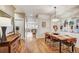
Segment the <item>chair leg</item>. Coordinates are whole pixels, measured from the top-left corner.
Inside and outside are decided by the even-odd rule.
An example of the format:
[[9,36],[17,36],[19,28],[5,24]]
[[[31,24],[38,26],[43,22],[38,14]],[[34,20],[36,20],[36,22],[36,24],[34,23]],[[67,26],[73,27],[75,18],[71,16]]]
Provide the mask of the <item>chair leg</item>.
[[[71,46],[72,47],[68,46],[68,52],[72,53],[75,52],[76,52],[76,51],[75,47]],[[70,48],[71,48],[71,49],[70,50]]]

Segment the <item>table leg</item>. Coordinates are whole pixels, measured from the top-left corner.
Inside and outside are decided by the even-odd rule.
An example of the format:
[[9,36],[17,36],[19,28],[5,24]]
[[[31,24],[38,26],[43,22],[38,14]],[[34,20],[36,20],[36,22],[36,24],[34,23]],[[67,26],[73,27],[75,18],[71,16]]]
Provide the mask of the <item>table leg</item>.
[[74,53],[74,44],[72,47],[72,53]]
[[59,43],[59,53],[61,53],[61,40]]
[[46,36],[45,38],[45,43],[46,41]]
[[8,53],[11,53],[11,48],[9,44],[8,49]]

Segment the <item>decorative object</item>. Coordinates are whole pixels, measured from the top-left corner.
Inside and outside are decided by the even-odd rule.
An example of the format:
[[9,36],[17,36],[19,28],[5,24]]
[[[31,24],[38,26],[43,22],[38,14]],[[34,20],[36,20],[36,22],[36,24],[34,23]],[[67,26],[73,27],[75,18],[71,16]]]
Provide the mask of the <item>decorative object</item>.
[[57,25],[53,25],[53,28],[55,32],[58,30],[58,26]]
[[[79,19],[74,19],[76,20],[72,19],[65,19],[67,20],[62,20],[60,24],[60,28],[61,32],[62,30],[63,29],[64,32],[77,33],[79,33]],[[61,23],[62,23],[62,24],[61,25]],[[62,27],[63,27],[63,28],[62,28]]]
[[60,29],[62,32],[63,27],[61,24]]
[[1,27],[2,29],[2,37],[3,41],[6,41],[6,31],[7,27],[5,26]]
[[11,26],[11,19],[6,17],[0,17],[0,26],[2,30],[2,41],[6,41],[6,32],[7,26]]
[[19,29],[19,27],[17,25],[16,28],[17,32]]
[[78,33],[79,33],[79,26],[76,24],[75,32]]
[[74,21],[71,20],[69,23],[69,24],[71,31],[72,33],[73,31],[73,29]]
[[19,33],[19,26],[16,26],[16,32]]
[[79,26],[77,25],[76,24],[76,29],[79,29]]
[[65,28],[68,24],[68,21],[66,19],[64,22],[64,26]]
[[71,26],[75,25],[74,24],[74,21],[70,21],[69,24]]
[[76,24],[79,24],[79,19],[77,19],[76,22]]
[[32,29],[31,31],[33,35],[33,38],[36,38],[37,29]]
[[71,26],[71,32],[73,32],[73,26]]
[[78,27],[79,29],[79,19],[77,19],[76,22],[76,29]]
[[46,28],[44,27],[46,27],[46,22],[42,22],[42,27]]

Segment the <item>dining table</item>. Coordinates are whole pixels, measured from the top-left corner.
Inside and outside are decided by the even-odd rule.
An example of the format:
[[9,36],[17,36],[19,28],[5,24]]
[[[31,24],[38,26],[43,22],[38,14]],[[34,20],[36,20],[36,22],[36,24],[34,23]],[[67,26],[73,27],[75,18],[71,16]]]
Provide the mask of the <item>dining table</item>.
[[[51,33],[44,33],[47,34],[52,37],[53,37],[59,41],[59,53],[63,52],[62,51],[62,47],[61,49],[62,43],[65,43],[63,42],[67,41],[67,43],[72,43],[70,42],[77,39],[73,37],[68,35],[64,35],[56,34],[58,35]],[[75,46],[73,41],[72,46],[72,52],[74,52],[74,46]],[[45,40],[46,42],[46,39]]]

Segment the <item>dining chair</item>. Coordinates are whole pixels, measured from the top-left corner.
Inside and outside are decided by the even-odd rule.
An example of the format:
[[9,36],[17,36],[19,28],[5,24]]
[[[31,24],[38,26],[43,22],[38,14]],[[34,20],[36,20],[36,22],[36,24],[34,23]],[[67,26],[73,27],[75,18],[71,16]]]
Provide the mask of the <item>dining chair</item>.
[[[74,38],[70,38],[72,39],[67,39],[63,41],[63,44],[67,46],[67,48],[66,48],[68,52],[74,52],[75,50],[75,45],[77,40]],[[72,49],[71,50],[73,51],[70,51],[70,46]]]

